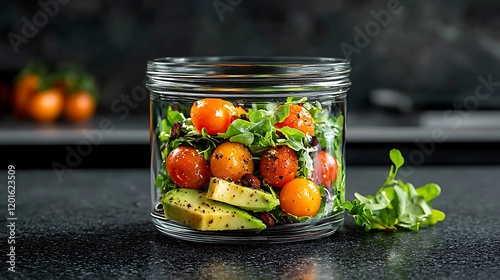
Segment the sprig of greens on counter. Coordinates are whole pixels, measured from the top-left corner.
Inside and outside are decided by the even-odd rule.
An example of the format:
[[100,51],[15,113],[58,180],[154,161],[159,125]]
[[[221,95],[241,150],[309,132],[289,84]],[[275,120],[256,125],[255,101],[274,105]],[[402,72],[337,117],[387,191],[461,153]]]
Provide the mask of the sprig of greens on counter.
[[366,231],[375,230],[382,230],[395,232],[399,229],[403,229],[417,231],[422,227],[431,226],[445,219],[445,213],[436,209],[433,209],[431,201],[440,195],[441,189],[439,185],[434,183],[430,183],[418,188],[416,188],[410,183],[395,179],[398,170],[404,163],[404,158],[399,150],[393,148],[390,152],[390,158],[393,164],[390,169],[388,177],[382,186],[374,195],[364,196],[358,193],[355,193],[356,200],[344,202],[344,206],[349,215],[353,217],[356,225],[364,227]]

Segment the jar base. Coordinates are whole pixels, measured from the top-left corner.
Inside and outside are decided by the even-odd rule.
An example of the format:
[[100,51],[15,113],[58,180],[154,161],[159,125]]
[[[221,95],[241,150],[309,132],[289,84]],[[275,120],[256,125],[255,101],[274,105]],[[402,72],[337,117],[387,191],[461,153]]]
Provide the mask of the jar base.
[[187,241],[202,243],[221,244],[271,244],[296,242],[317,239],[331,235],[344,223],[344,213],[340,213],[334,216],[312,222],[283,225],[279,225],[259,232],[253,231],[202,231],[191,228],[171,220],[167,219],[159,213],[151,213],[153,222],[159,231],[164,234],[171,237]]

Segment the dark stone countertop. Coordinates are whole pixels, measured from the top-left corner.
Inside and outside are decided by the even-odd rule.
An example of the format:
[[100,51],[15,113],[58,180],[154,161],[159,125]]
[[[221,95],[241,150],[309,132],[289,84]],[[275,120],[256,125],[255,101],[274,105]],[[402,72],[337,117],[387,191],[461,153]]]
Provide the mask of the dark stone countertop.
[[[500,279],[500,217],[498,177],[500,166],[476,167],[420,167],[407,179],[417,186],[430,182],[440,183],[443,192],[433,205],[447,214],[445,221],[417,232],[366,232],[353,224],[352,218],[348,217],[344,226],[332,236],[316,240],[288,244],[228,246],[191,243],[164,236],[156,230],[150,218],[149,171],[145,169],[131,169],[75,170],[65,174],[60,183],[52,170],[16,170],[16,272],[7,272],[7,231],[4,225],[0,237],[3,263],[0,279],[241,279]],[[388,169],[379,167],[352,167],[347,170],[348,199],[352,199],[354,191],[372,195],[384,181]],[[7,195],[5,189],[0,202],[3,217],[7,217]]]

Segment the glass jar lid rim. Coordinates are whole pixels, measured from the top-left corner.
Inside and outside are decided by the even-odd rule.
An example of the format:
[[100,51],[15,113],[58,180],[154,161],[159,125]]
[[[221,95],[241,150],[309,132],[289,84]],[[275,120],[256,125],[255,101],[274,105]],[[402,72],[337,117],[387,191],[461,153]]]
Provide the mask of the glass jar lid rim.
[[215,95],[223,93],[238,95],[254,92],[267,92],[275,94],[289,94],[293,91],[298,92],[312,91],[317,92],[330,92],[344,93],[350,86],[349,74],[351,70],[350,63],[347,59],[337,58],[296,56],[197,56],[193,57],[165,57],[148,60],[146,73],[147,79],[146,85],[152,92],[181,92],[185,94],[198,94],[195,92],[211,93]]
[[242,78],[247,81],[255,79],[259,80],[266,79],[283,79],[287,80],[294,79],[312,78],[331,79],[347,78],[351,70],[350,62],[346,59],[338,58],[293,56],[207,56],[205,57],[199,56],[197,57],[166,57],[153,59],[148,61],[146,73],[148,77],[155,77],[160,79],[167,78],[214,79],[220,80],[227,79],[233,80]]
[[154,64],[157,66],[179,66],[179,65],[196,67],[217,66],[246,67],[264,66],[273,67],[288,67],[303,66],[334,65],[341,66],[342,64],[347,65],[351,62],[348,59],[331,57],[311,56],[186,56],[184,57],[160,57],[149,60],[149,65]]

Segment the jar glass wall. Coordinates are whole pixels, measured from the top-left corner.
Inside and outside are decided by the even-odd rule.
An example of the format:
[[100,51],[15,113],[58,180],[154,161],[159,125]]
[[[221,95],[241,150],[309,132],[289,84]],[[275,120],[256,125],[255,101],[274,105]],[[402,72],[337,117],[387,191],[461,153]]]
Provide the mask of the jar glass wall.
[[342,225],[344,217],[345,183],[345,140],[346,94],[350,86],[350,66],[347,60],[328,58],[292,57],[193,57],[189,58],[159,58],[148,61],[146,85],[150,92],[151,190],[152,218],[155,225],[163,233],[176,238],[198,242],[213,243],[278,243],[320,238],[332,234]]

